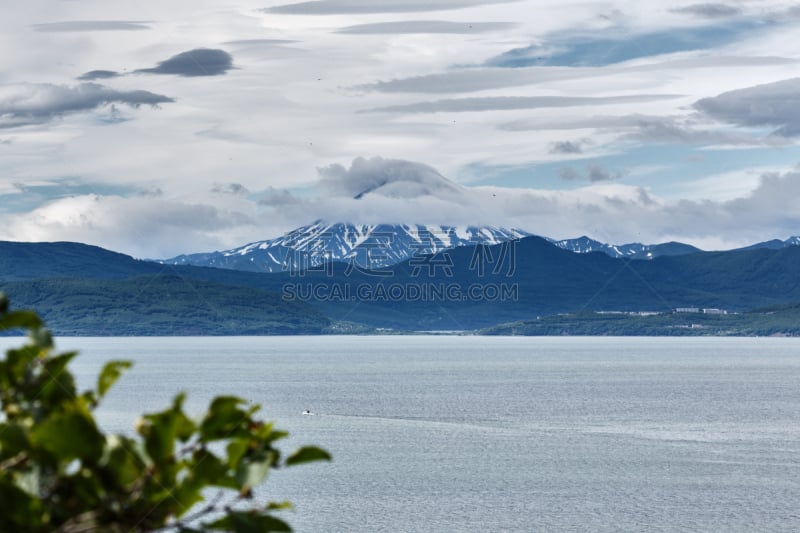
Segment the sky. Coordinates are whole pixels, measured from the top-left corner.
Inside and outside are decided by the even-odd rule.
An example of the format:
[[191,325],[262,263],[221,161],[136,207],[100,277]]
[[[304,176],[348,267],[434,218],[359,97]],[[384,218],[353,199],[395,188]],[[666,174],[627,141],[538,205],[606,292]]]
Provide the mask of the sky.
[[18,241],[80,241],[148,259],[219,250],[274,237],[319,219],[331,222],[481,225],[514,228],[557,239],[587,236],[610,243],[682,241],[706,249],[725,249],[800,234],[800,52],[800,3],[765,0],[718,2],[671,1],[469,0],[153,1],[29,0],[0,4],[0,239]]

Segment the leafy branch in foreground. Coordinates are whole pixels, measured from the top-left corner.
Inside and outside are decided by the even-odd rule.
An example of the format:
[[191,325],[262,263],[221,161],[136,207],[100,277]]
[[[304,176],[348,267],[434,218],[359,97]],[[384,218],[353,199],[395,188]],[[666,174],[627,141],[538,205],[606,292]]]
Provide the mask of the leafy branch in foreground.
[[[22,348],[9,350],[0,362],[0,503],[0,531],[13,531],[74,533],[92,531],[122,532],[169,531],[185,532],[219,530],[243,532],[292,531],[287,524],[273,514],[291,506],[287,503],[252,504],[253,491],[272,469],[331,458],[328,453],[317,447],[304,447],[285,458],[273,444],[288,434],[254,417],[259,408],[235,397],[216,397],[205,415],[196,423],[183,411],[184,395],[179,394],[167,410],[143,415],[135,425],[139,438],[104,434],[96,423],[92,412],[130,363],[125,361],[109,361],[99,374],[96,389],[78,393],[73,375],[66,369],[76,352],[54,354],[53,340],[39,317],[31,311],[9,311],[7,298],[0,294],[0,330],[27,329],[30,341]],[[209,489],[217,494],[206,502]]]

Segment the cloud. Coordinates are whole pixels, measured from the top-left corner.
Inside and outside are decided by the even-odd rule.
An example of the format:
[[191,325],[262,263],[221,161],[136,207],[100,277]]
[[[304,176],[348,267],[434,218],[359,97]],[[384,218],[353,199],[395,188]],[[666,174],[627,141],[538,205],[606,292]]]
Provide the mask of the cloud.
[[108,70],[93,70],[83,74],[77,78],[78,80],[89,81],[100,79],[108,79],[118,77],[121,75],[117,72]]
[[21,84],[0,85],[0,128],[7,128],[30,124],[44,123],[66,114],[90,111],[108,104],[121,103],[136,107],[143,105],[157,106],[158,104],[174,102],[171,98],[144,90],[121,91],[93,83],[83,83],[76,86],[58,85],[42,83],[19,83]]
[[509,3],[517,0],[317,0],[311,1],[280,5],[261,10],[270,13],[301,15],[329,15],[399,13],[449,10],[453,10],[485,5]]
[[462,112],[530,109],[619,104],[624,103],[642,103],[676,98],[680,95],[665,95],[641,95],[598,97],[536,96],[532,97],[512,96],[448,99],[391,106],[370,109],[362,112],[436,113],[441,112]]
[[[767,134],[795,121],[791,107],[760,125],[764,97],[730,113],[690,107],[704,97],[723,97],[729,90],[800,76],[788,8],[799,1],[674,0],[656,5],[617,2],[576,4],[554,1],[504,3],[461,0],[328,0],[324,1],[278,0],[244,8],[218,2],[205,3],[188,16],[185,9],[165,2],[147,31],[97,31],[82,33],[35,32],[30,23],[103,18],[138,24],[136,8],[99,12],[86,2],[54,2],[47,13],[8,1],[0,11],[7,46],[1,46],[0,100],[3,128],[57,119],[43,126],[0,130],[0,137],[13,138],[13,144],[0,144],[0,190],[4,194],[16,181],[28,185],[64,177],[128,187],[118,195],[132,197],[148,186],[165,192],[156,200],[213,206],[247,214],[258,223],[233,226],[224,234],[192,234],[193,243],[178,238],[174,244],[196,252],[214,241],[232,246],[270,236],[321,216],[403,220],[436,218],[518,224],[540,233],[581,233],[636,231],[586,214],[590,205],[600,213],[618,204],[639,206],[616,214],[644,209],[635,185],[647,185],[652,198],[672,207],[676,198],[727,199],[743,195],[763,169],[784,169],[800,160],[799,138]],[[424,161],[454,181],[542,188],[513,190],[465,187],[462,204],[415,193],[413,180],[384,185],[353,199],[368,187],[331,196],[323,186],[309,187],[317,167],[339,162],[349,172],[352,160],[360,154],[381,154],[387,159]],[[71,97],[86,80],[118,93],[141,88],[180,100],[158,112],[91,100],[69,107],[62,100],[44,107],[62,82]],[[170,56],[197,48],[221,49],[233,57],[226,77],[182,78],[188,65],[170,66]],[[435,20],[442,30],[468,29],[468,23],[519,23],[502,32],[422,35],[333,33],[340,29],[356,32],[413,30],[408,23]],[[568,66],[485,67],[486,59],[538,44],[548,59]],[[559,101],[520,100],[537,95],[579,98],[662,93],[687,95],[680,99],[644,103]],[[709,2],[741,8],[741,17],[709,19],[668,10]],[[623,180],[590,181],[586,164],[598,164],[608,172],[631,169]],[[64,193],[39,189],[35,203],[24,206],[27,213]],[[250,190],[249,196],[210,192],[233,181]],[[781,149],[722,150],[715,145],[746,146],[758,143],[781,145]],[[9,82],[33,81],[51,89],[18,88],[8,99]],[[572,165],[580,179],[561,181],[557,174],[563,165]],[[409,112],[357,113],[365,109],[417,106]],[[631,53],[623,48],[644,48],[640,59],[607,65]],[[29,92],[36,101],[37,112],[20,109]],[[130,75],[138,68],[179,75]],[[661,223],[678,231],[676,219],[664,217]],[[574,210],[582,215],[572,220],[558,210]],[[739,230],[717,226],[722,235],[736,235]],[[707,156],[704,164],[689,161],[697,153]],[[692,49],[655,57],[673,47]],[[121,75],[106,79],[92,68]],[[651,234],[662,234],[643,216]],[[147,245],[121,240],[118,247]],[[579,145],[583,138],[593,138],[595,145]],[[278,5],[267,14],[252,11]],[[722,168],[731,176],[715,179]],[[572,66],[582,61],[600,66]]]
[[336,164],[318,169],[321,179],[319,186],[329,194],[361,199],[369,195],[378,195],[390,198],[417,198],[423,196],[448,197],[463,195],[463,189],[443,176],[432,167],[420,163],[376,157],[369,159],[359,157],[354,160],[349,168]]
[[[620,134],[619,140],[644,144],[681,144],[705,146],[713,145],[734,146],[779,146],[788,144],[788,140],[772,137],[764,138],[733,132],[726,129],[701,129],[697,116],[660,116],[636,114],[618,116],[598,115],[576,118],[559,119],[529,118],[504,123],[497,126],[498,130],[509,131],[576,130],[591,129],[604,133]],[[582,147],[575,142],[551,143],[549,153],[553,154],[564,153],[582,153]]]
[[641,118],[634,126],[633,131],[624,135],[622,139],[644,143],[678,143],[700,145],[752,146],[762,144],[774,145],[787,144],[778,139],[770,138],[762,140],[752,136],[738,134],[727,131],[700,129],[695,128],[692,124],[684,124],[674,118],[666,117]]
[[250,214],[235,210],[223,209],[203,202],[184,202],[164,199],[153,195],[127,197],[90,194],[54,200],[28,213],[6,216],[4,227],[0,228],[0,238],[29,241],[65,240],[89,243],[132,254],[137,257],[168,257],[175,249],[187,252],[199,249],[219,249],[223,233],[256,225]]
[[577,141],[556,141],[551,143],[550,146],[549,153],[554,154],[579,154],[583,153],[583,147],[587,144],[591,144],[591,140],[581,140]]
[[143,197],[150,198],[157,198],[161,197],[165,194],[162,189],[158,187],[151,187],[142,190],[138,192],[138,195]]
[[466,187],[454,183],[426,164],[394,159],[358,158],[349,166],[333,165],[320,169],[320,180],[300,198],[285,190],[269,187],[260,201],[233,195],[220,195],[203,200],[178,200],[165,198],[157,191],[132,196],[81,194],[52,201],[29,212],[6,213],[0,231],[0,239],[35,241],[69,240],[90,243],[129,253],[138,257],[169,257],[181,253],[227,249],[245,243],[275,237],[318,218],[331,222],[511,226],[554,238],[567,238],[585,234],[609,243],[681,241],[707,248],[736,247],[772,237],[796,234],[800,223],[800,171],[764,174],[752,191],[728,201],[692,200],[667,201],[642,188],[617,182],[624,173],[591,166],[581,171],[573,169],[575,187],[568,190],[549,190],[491,187]]
[[164,74],[188,77],[223,75],[233,68],[233,59],[231,55],[223,50],[217,49],[198,48],[175,55],[166,60],[159,62],[156,67],[136,70],[135,73]]
[[263,195],[258,201],[258,205],[268,207],[283,207],[291,205],[296,205],[301,203],[300,199],[296,197],[289,191],[285,189],[276,189],[273,187],[268,187],[268,189],[262,193]]
[[698,17],[715,19],[716,18],[727,18],[737,16],[742,13],[741,9],[736,7],[720,3],[701,3],[697,4],[693,4],[679,8],[674,8],[669,11],[676,13],[696,16]]
[[627,173],[620,171],[610,172],[598,165],[591,165],[586,167],[586,171],[582,173],[571,167],[563,167],[559,173],[559,177],[565,181],[586,181],[594,183],[619,180]]
[[749,56],[704,56],[691,58],[675,59],[641,65],[594,67],[550,67],[536,66],[498,69],[488,67],[484,68],[452,69],[445,72],[404,77],[370,83],[356,85],[351,88],[358,91],[386,93],[429,93],[427,94],[473,92],[563,81],[602,78],[618,78],[629,75],[638,76],[664,76],[666,72],[676,71],[684,75],[693,70],[699,70],[706,77],[710,68],[747,68],[776,66],[788,68],[796,64],[798,60],[781,57]]
[[[233,68],[233,59],[231,55],[223,50],[200,48],[181,53],[158,63],[156,67],[136,70],[132,73],[163,74],[168,74],[186,77],[211,76],[223,75]],[[110,70],[92,70],[81,75],[76,79],[90,81],[92,80],[116,78],[124,75],[118,72]],[[262,46],[264,40],[255,40],[260,41]],[[239,41],[244,43],[250,41]]]
[[147,30],[152,29],[146,24],[150,21],[90,20],[85,20],[81,21],[69,21],[49,23],[37,24],[32,25],[35,31],[42,32],[79,32],[102,31],[119,31],[142,30]]
[[275,46],[280,46],[288,44],[292,44],[300,42],[296,40],[280,39],[243,39],[239,40],[224,41],[222,44],[236,46],[264,46],[268,47]]
[[[450,181],[427,164],[378,158],[359,159],[349,168],[333,165],[320,170],[321,179],[308,197],[292,197],[288,203],[271,202],[271,216],[294,222],[298,226],[309,222],[310,216],[330,222],[469,225],[489,225],[521,228],[530,232],[555,238],[567,238],[588,234],[605,242],[618,243],[637,241],[653,243],[678,240],[708,248],[731,248],[777,236],[790,236],[800,225],[800,171],[766,174],[752,191],[728,201],[696,200],[667,201],[640,187],[618,183],[628,172],[591,165],[582,170],[572,169],[564,171],[566,179],[579,186],[568,190],[551,190],[493,187],[465,187]],[[441,194],[434,188],[416,189],[414,183],[433,184],[453,189],[451,194]],[[403,194],[382,194],[391,190],[392,182],[403,190]],[[354,193],[371,187],[377,192],[360,195]]]
[[500,22],[475,22],[471,23],[446,21],[397,21],[393,22],[373,23],[350,26],[339,29],[335,33],[348,34],[434,34],[438,33],[447,34],[467,34],[508,30],[516,24]]
[[558,119],[546,118],[526,118],[500,124],[497,128],[506,131],[566,130],[583,129],[625,129],[638,127],[643,123],[672,120],[670,117],[662,117],[650,115],[634,114],[626,115],[596,115],[580,117]]
[[800,77],[727,92],[714,97],[701,99],[694,105],[696,109],[717,120],[741,126],[754,127],[769,126],[778,128],[774,133],[780,136],[789,137],[800,135]]
[[588,35],[554,35],[530,46],[511,49],[486,61],[488,66],[513,68],[538,66],[600,67],[646,57],[696,50],[703,50],[720,46],[733,42],[743,35],[753,31],[758,25],[748,21],[744,21],[734,24],[688,28],[673,28],[663,31],[635,34],[631,34],[620,28],[613,33],[620,36],[609,37],[609,31]]
[[51,180],[32,180],[23,178],[18,180],[11,180],[4,190],[0,185],[0,212],[3,216],[13,213],[24,213],[46,204],[56,199],[88,195],[120,195],[140,192],[135,187],[111,185],[97,181],[90,181],[73,178],[59,178]]
[[221,194],[226,194],[240,196],[245,196],[251,193],[246,187],[239,183],[228,183],[226,184],[218,184],[214,186],[211,190],[212,193]]

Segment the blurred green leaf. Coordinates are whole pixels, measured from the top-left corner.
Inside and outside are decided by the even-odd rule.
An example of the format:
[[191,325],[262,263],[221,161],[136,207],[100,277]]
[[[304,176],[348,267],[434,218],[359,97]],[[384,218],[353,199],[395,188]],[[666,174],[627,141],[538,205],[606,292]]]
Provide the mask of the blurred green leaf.
[[52,357],[47,358],[42,365],[42,375],[43,381],[40,389],[37,394],[37,399],[44,403],[51,403],[56,405],[66,401],[72,401],[76,396],[76,387],[74,377],[66,368],[71,361],[77,354],[76,352],[71,352]]
[[291,466],[304,463],[318,461],[322,460],[329,461],[332,459],[331,455],[326,451],[320,448],[312,446],[304,447],[297,450],[286,459],[286,465]]
[[18,424],[11,423],[0,423],[0,461],[7,459],[25,451],[29,448],[30,444],[28,438],[26,430]]
[[227,459],[227,463],[230,468],[234,468],[237,466],[249,447],[249,441],[246,439],[233,439],[226,448],[228,457]]
[[195,481],[204,485],[211,485],[235,489],[238,488],[234,480],[230,474],[230,470],[227,464],[214,454],[203,448],[193,454],[192,460],[188,467],[191,471],[190,477]]
[[36,448],[43,449],[61,460],[81,459],[86,460],[99,460],[103,450],[104,440],[91,417],[79,412],[67,412],[65,413],[53,413],[32,429],[31,436],[32,442]]
[[176,436],[177,417],[171,409],[160,413],[144,415],[144,419],[149,423],[145,426],[143,433],[145,441],[145,448],[150,458],[158,465],[162,464],[172,458],[174,452]]
[[0,316],[0,330],[15,329],[19,328],[33,330],[41,328],[43,324],[42,320],[33,311],[14,311],[5,313]]
[[276,459],[276,454],[273,452],[262,452],[254,456],[250,457],[240,463],[237,469],[235,478],[239,486],[243,493],[249,493],[249,490],[261,484],[266,478]]
[[236,431],[242,428],[243,423],[247,422],[249,417],[246,412],[238,407],[246,401],[236,397],[225,396],[215,398],[212,403],[206,416],[200,425],[201,439],[206,442],[216,440],[229,438],[237,436]]
[[97,387],[98,395],[102,398],[106,393],[110,389],[120,376],[123,370],[131,368],[132,364],[130,361],[109,361],[103,368],[98,377]]
[[183,410],[183,405],[186,396],[185,393],[180,393],[173,399],[173,407],[172,409],[176,417],[175,421],[176,427],[176,437],[182,442],[186,442],[194,436],[196,429],[196,424],[187,416]]
[[268,502],[266,509],[270,511],[279,510],[291,510],[295,508],[292,503],[288,501],[282,502]]
[[176,440],[187,441],[195,431],[195,425],[181,409],[186,395],[181,393],[176,396],[171,408],[160,413],[148,414],[143,417],[146,423],[140,432],[145,438],[145,447],[149,456],[157,464],[162,466],[166,463],[174,461],[175,446]]
[[28,494],[9,479],[4,476],[0,478],[0,502],[2,502],[2,512],[0,512],[0,531],[9,532],[20,531],[19,524],[25,524],[32,530],[40,528],[42,524],[41,516],[43,509],[43,505],[41,501],[32,495]]
[[231,511],[227,516],[210,524],[207,524],[207,527],[218,530],[231,531],[235,533],[257,533],[280,532],[292,532],[291,528],[283,521],[272,516],[260,514],[256,512],[249,512]]
[[112,436],[107,438],[106,454],[102,462],[118,487],[127,487],[138,479],[144,473],[146,466],[144,461],[140,455],[135,442],[128,438],[119,436]]

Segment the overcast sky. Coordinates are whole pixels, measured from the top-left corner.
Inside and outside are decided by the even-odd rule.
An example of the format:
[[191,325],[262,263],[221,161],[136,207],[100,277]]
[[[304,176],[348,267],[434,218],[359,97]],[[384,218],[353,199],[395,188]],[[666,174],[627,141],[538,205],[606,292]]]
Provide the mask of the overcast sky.
[[760,0],[726,2],[518,0],[318,0],[296,3],[222,0],[109,2],[105,0],[29,0],[0,4],[0,239],[23,241],[77,240],[142,257],[169,257],[181,253],[218,250],[272,237],[318,219],[370,223],[483,224],[518,228],[557,239],[586,235],[611,243],[682,241],[710,250],[800,234],[800,3]]

